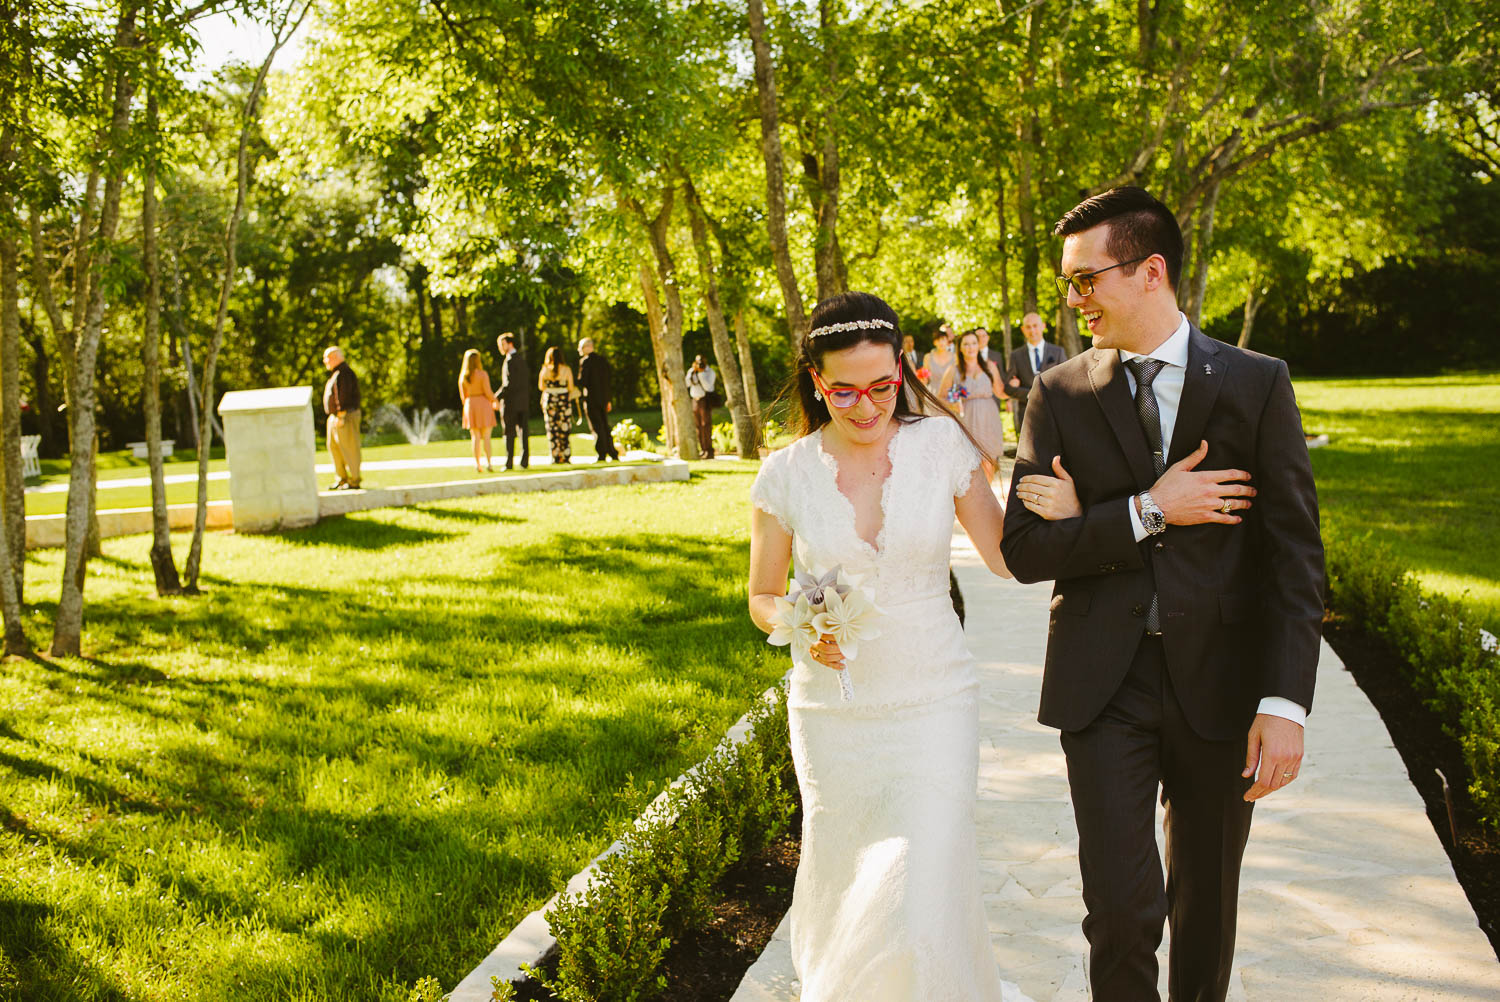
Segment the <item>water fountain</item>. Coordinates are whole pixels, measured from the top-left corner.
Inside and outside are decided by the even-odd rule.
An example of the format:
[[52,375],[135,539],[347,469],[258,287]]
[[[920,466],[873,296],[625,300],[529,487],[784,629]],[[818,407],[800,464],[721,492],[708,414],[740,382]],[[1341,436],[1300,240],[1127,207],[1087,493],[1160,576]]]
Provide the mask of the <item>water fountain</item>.
[[455,410],[443,409],[433,413],[426,408],[414,409],[409,419],[398,406],[388,403],[382,405],[376,412],[374,420],[374,429],[396,427],[411,445],[425,445],[429,443],[438,426],[456,415]]

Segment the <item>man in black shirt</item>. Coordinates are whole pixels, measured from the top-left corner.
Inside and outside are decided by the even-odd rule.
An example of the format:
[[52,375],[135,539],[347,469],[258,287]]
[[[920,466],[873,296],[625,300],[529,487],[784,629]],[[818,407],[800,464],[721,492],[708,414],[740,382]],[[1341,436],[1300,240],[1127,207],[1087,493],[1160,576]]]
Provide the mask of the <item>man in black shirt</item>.
[[595,449],[600,463],[609,459],[620,460],[613,440],[608,414],[612,410],[611,393],[611,371],[608,361],[594,350],[594,341],[590,338],[582,338],[578,344],[580,362],[577,382],[583,395],[582,400],[586,417],[591,430],[595,437]]
[[527,424],[531,378],[529,366],[524,357],[518,350],[514,333],[507,332],[500,335],[497,340],[498,349],[503,358],[501,383],[498,395],[501,427],[503,427],[506,440],[506,470],[513,469],[516,436],[520,436],[522,453],[520,465],[523,469],[529,467],[529,440]]

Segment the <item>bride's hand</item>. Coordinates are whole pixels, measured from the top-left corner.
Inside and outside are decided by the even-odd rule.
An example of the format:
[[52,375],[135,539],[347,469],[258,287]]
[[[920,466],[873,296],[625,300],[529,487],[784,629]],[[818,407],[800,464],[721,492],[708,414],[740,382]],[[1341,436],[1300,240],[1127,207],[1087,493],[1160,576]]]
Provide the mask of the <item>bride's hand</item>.
[[1056,477],[1034,474],[1023,477],[1017,486],[1017,496],[1029,510],[1047,520],[1052,521],[1080,516],[1082,512],[1074,481],[1064,468],[1061,457],[1056,456],[1052,464]]
[[844,658],[837,643],[830,634],[822,634],[819,643],[811,645],[810,650],[811,655],[817,662],[835,670],[842,670],[845,666]]

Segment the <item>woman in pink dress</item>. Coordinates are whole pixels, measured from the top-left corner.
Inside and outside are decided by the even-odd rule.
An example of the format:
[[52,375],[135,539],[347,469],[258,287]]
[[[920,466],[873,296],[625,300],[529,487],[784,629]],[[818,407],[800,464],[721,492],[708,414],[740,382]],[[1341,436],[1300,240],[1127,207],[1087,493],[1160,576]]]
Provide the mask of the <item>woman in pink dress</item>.
[[484,458],[483,472],[493,472],[491,453],[491,432],[496,423],[495,415],[498,404],[487,374],[481,365],[479,353],[475,348],[465,352],[458,384],[462,405],[462,426],[470,432],[476,472],[481,472],[480,462],[481,450]]

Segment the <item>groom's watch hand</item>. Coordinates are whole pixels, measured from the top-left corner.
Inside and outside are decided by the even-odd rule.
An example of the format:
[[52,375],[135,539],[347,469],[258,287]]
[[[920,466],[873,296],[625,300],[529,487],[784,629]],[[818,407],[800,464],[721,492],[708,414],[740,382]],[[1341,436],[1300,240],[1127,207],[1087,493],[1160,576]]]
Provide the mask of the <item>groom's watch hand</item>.
[[1193,453],[1169,467],[1150,489],[1150,494],[1170,525],[1191,525],[1209,523],[1236,525],[1242,521],[1241,514],[1250,507],[1257,491],[1250,483],[1251,475],[1241,469],[1199,471],[1195,467],[1207,456],[1208,444],[1205,439]]
[[1286,718],[1260,712],[1255,718],[1250,729],[1247,742],[1246,766],[1242,774],[1243,778],[1255,777],[1255,782],[1244,795],[1243,800],[1252,802],[1286,786],[1297,778],[1303,756],[1304,727]]

